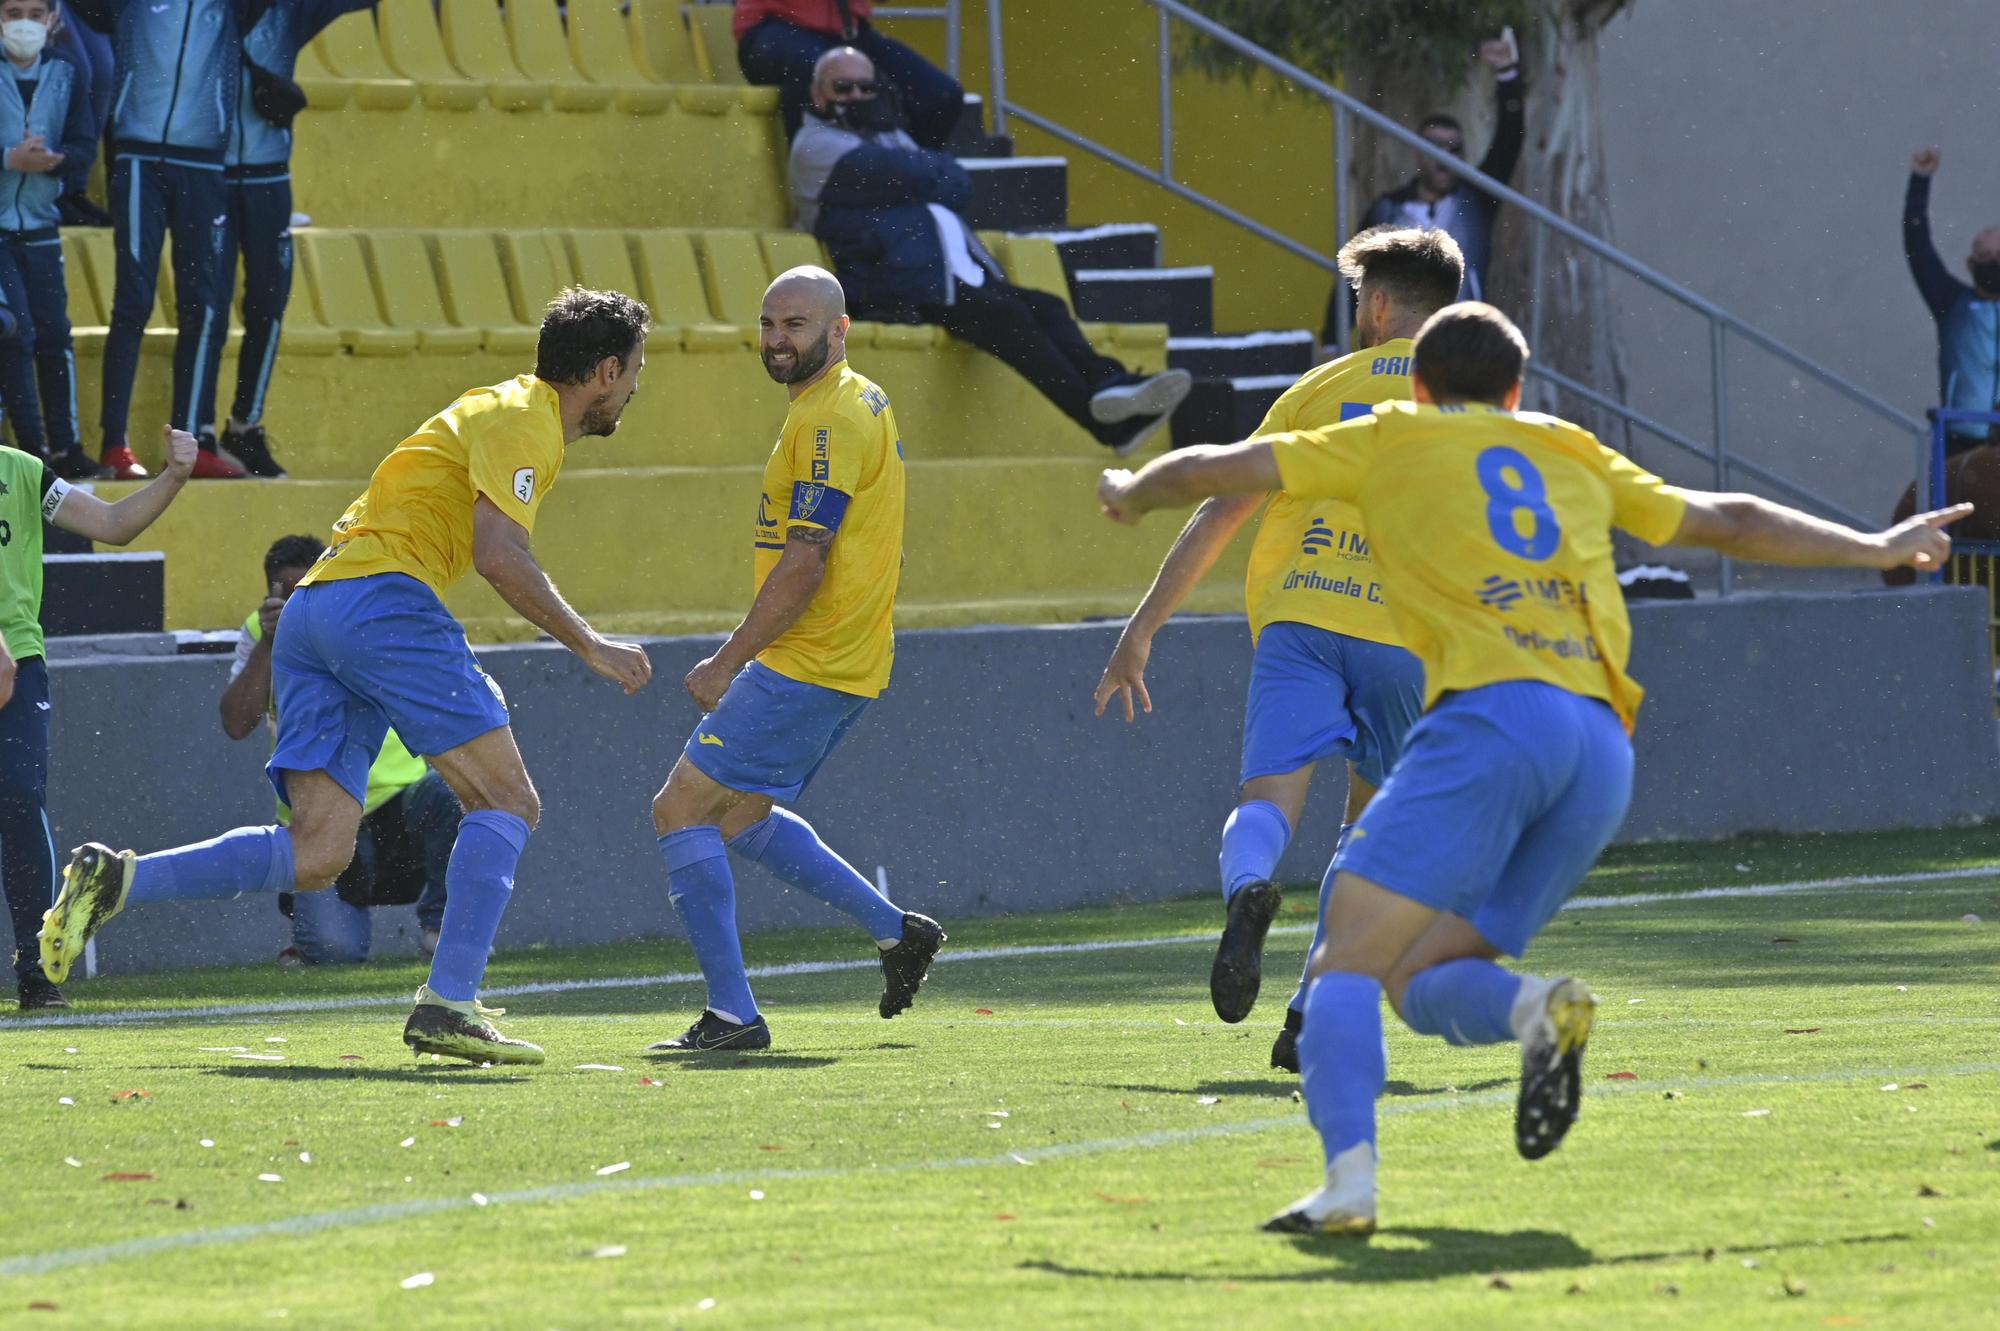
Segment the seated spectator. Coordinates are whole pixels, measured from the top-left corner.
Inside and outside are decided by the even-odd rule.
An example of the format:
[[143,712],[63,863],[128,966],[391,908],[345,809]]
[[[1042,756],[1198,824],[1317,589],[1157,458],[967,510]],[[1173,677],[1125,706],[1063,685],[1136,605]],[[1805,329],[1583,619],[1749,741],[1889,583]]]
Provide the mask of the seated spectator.
[[13,336],[0,343],[0,400],[21,450],[45,458],[54,473],[67,481],[95,476],[99,469],[81,446],[75,406],[74,363],[57,199],[65,192],[65,178],[80,165],[86,174],[97,146],[89,71],[82,63],[47,45],[52,13],[48,0],[0,0],[0,43],[18,98],[0,97],[0,144],[6,148],[0,169],[0,299],[17,321]]
[[[369,957],[372,907],[415,904],[421,932],[420,949],[427,958],[435,949],[445,906],[446,869],[462,815],[459,803],[440,775],[409,751],[392,729],[370,770],[354,858],[329,890],[280,896],[279,905],[293,921],[293,944],[280,953],[281,959],[309,964],[360,963]],[[220,700],[222,727],[231,739],[243,739],[266,719],[276,728],[271,681],[271,647],[282,609],[300,580],[325,550],[323,544],[309,535],[280,537],[263,557],[268,596],[243,624],[229,681]],[[290,811],[280,799],[277,812],[280,823],[289,825]]]
[[[1939,403],[1945,407],[1978,412],[2000,411],[2000,226],[1987,227],[1974,236],[1967,262],[1970,285],[1952,274],[1941,259],[1931,234],[1928,212],[1932,179],[1941,162],[1939,149],[1930,146],[1913,155],[1903,211],[1903,234],[1906,259],[1919,292],[1938,327]],[[1946,452],[1952,455],[2000,437],[2000,433],[1984,423],[1958,422],[1947,427]]]
[[[1445,162],[1417,153],[1415,177],[1404,186],[1376,197],[1363,217],[1358,231],[1385,224],[1446,230],[1458,244],[1466,262],[1460,299],[1487,300],[1485,282],[1500,199],[1466,184]],[[1479,57],[1494,73],[1496,128],[1477,170],[1504,184],[1509,183],[1525,142],[1524,101],[1526,86],[1520,70],[1518,50],[1510,32],[1480,44]],[[1421,121],[1417,133],[1437,147],[1462,159],[1467,145],[1461,123],[1447,114],[1434,114]],[[1336,281],[1329,299],[1321,339],[1328,346],[1335,344],[1335,300],[1352,298],[1344,283]]]
[[858,49],[841,46],[820,57],[813,79],[813,107],[791,150],[788,181],[797,225],[825,242],[855,318],[934,324],[1006,362],[1095,439],[1123,457],[1163,425],[1191,388],[1191,376],[1178,369],[1143,378],[1092,349],[1060,297],[1011,285],[956,210],[970,200],[970,177],[952,155],[921,147],[900,127],[894,95],[877,84],[870,59]]
[[878,33],[869,21],[873,0],[734,0],[733,31],[738,43],[738,65],[749,83],[780,87],[782,115],[788,140],[797,135],[811,97],[816,61],[832,47],[849,46],[864,52],[902,96],[910,135],[923,147],[942,147],[964,109],[964,90],[952,76],[934,66],[912,48]]

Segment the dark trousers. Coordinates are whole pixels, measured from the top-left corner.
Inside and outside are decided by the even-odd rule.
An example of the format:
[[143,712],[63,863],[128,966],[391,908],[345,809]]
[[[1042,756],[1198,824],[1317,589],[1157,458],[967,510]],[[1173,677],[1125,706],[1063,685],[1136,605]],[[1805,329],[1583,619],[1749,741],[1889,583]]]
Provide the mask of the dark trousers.
[[879,77],[892,83],[900,93],[911,136],[924,147],[941,148],[963,108],[964,91],[958,82],[909,46],[882,35],[864,21],[852,42],[775,19],[765,19],[747,32],[738,45],[739,67],[750,84],[779,86],[787,140],[796,135],[810,101],[813,64],[825,51],[849,44],[871,58]]
[[117,254],[115,291],[104,355],[102,413],[105,446],[126,445],[131,401],[145,327],[155,300],[162,245],[172,231],[177,336],[174,353],[172,426],[192,432],[198,427],[194,417],[195,388],[207,374],[201,360],[216,339],[203,328],[221,317],[215,302],[216,275],[228,203],[222,168],[210,169],[160,161],[137,152],[127,152],[113,165],[111,196]]
[[1059,297],[990,278],[982,287],[957,286],[955,303],[947,306],[918,306],[923,321],[939,324],[950,334],[980,348],[1012,367],[1071,419],[1095,435],[1102,429],[1091,417],[1088,404],[1093,394],[1126,372],[1125,366],[1093,349]]
[[239,255],[243,273],[243,339],[231,416],[244,425],[261,421],[293,280],[293,246],[290,227],[293,207],[292,185],[287,169],[281,166],[232,172],[227,182],[228,211],[218,263],[215,300],[220,314],[211,325],[211,345],[203,359],[206,374],[198,389],[196,416],[203,427],[216,424],[219,366],[228,331],[228,311],[233,298]]
[[41,454],[69,451],[78,444],[74,356],[68,312],[65,268],[59,232],[54,228],[28,232],[0,232],[0,297],[17,318],[17,336],[0,344],[0,408],[11,422],[16,442],[25,451]]
[[0,887],[4,887],[15,943],[13,963],[17,977],[40,969],[37,936],[44,912],[53,904],[55,849],[45,810],[49,749],[49,678],[45,658],[37,656],[18,660],[14,695],[0,711]]

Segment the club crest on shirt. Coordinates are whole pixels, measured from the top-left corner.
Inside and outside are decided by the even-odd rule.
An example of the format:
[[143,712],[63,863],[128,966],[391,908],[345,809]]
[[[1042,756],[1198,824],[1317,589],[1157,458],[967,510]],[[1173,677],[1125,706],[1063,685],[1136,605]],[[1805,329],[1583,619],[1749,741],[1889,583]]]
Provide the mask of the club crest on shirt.
[[810,519],[820,505],[828,488],[820,484],[800,484],[795,488],[792,516],[797,519]]
[[524,505],[532,502],[536,481],[535,470],[531,467],[522,467],[514,473],[512,487],[515,497]]

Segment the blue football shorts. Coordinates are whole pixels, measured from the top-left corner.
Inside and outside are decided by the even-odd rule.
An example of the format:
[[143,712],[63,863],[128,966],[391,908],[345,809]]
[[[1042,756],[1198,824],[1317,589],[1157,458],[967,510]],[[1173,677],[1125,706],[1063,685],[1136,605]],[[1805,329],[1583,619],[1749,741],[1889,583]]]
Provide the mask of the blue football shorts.
[[273,644],[272,671],[279,735],[266,771],[281,801],[286,799],[283,772],[324,770],[360,803],[365,798],[368,771],[392,726],[414,754],[438,755],[510,723],[500,686],[480,668],[459,625],[427,584],[398,572],[303,585],[286,601]]
[[1451,694],[1440,700],[1413,729],[1404,755],[1338,855],[1335,866],[1424,905],[1465,918],[1495,947],[1518,957],[1584,878],[1621,823],[1630,800],[1633,760],[1631,745],[1618,716],[1606,703],[1537,681],[1509,681]]
[[1281,774],[1334,757],[1353,763],[1362,779],[1379,788],[1394,766],[1423,707],[1423,671],[1417,657],[1403,649],[1295,622],[1279,621],[1267,625],[1260,634],[1254,654],[1244,724],[1240,781]]
[[698,769],[723,786],[739,791],[766,795],[782,803],[797,799],[873,699],[794,680],[754,660],[738,674],[714,710],[703,717],[684,745],[684,755]]

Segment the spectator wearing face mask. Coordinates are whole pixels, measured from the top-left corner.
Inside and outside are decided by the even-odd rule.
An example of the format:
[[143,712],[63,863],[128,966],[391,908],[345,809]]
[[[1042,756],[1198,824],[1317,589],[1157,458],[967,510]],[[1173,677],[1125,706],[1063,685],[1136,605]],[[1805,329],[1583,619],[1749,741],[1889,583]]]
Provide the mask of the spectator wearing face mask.
[[903,128],[894,92],[877,82],[873,65],[862,51],[843,46],[821,55],[814,73],[811,108],[790,152],[788,178],[796,225],[825,242],[855,318],[935,324],[1008,364],[1097,441],[1123,457],[1161,427],[1192,385],[1185,370],[1142,377],[1092,349],[1060,297],[1011,285],[957,210],[970,200],[970,177],[951,154],[920,147]]
[[[1957,278],[1945,267],[1932,238],[1928,212],[1932,179],[1940,165],[1940,149],[1930,146],[1913,155],[1903,211],[1904,254],[1920,293],[1938,327],[1940,402],[1944,407],[1981,412],[2000,411],[2000,225],[1990,226],[1975,234],[1967,262],[1971,285]],[[1992,426],[1958,422],[1947,429],[1947,453],[1956,453],[1994,439]]]
[[21,450],[46,459],[54,474],[68,481],[95,476],[99,469],[81,447],[76,407],[75,370],[61,240],[59,198],[65,191],[65,178],[80,165],[86,174],[97,147],[88,69],[63,51],[47,47],[53,10],[47,0],[0,0],[0,49],[4,49],[5,68],[0,77],[0,144],[6,145],[0,173],[0,296],[17,323],[13,336],[0,343],[0,400]]

